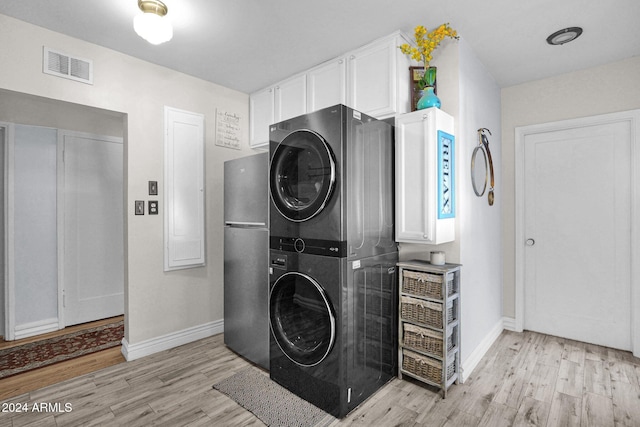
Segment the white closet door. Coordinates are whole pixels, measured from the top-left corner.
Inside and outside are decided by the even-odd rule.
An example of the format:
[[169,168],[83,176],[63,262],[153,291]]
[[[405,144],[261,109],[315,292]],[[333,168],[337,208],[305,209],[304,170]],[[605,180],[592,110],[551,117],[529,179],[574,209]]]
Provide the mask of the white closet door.
[[165,271],[205,265],[204,204],[204,116],[202,115],[165,107],[165,235]]
[[630,128],[628,122],[615,122],[525,135],[525,236],[526,240],[525,263],[525,329],[626,350],[631,350],[631,295],[630,290],[631,252],[631,173]]
[[64,295],[64,322],[66,326],[124,314],[124,304],[123,161],[123,146],[122,139],[61,132],[60,141],[63,151],[64,171],[63,204],[58,211],[63,222],[62,272]]

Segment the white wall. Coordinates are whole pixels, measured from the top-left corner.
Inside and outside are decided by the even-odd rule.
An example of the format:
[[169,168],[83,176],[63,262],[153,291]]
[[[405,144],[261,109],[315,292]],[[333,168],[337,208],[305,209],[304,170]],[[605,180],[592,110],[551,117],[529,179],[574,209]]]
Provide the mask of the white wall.
[[504,267],[503,310],[506,317],[515,318],[515,246],[515,199],[515,127],[629,110],[640,108],[640,56],[605,65],[506,88],[502,90],[502,146],[503,158],[501,167],[504,185],[503,217],[502,234],[504,253]]
[[[459,161],[458,166],[460,258],[462,269],[461,279],[462,297],[462,337],[464,345],[461,350],[463,366],[469,368],[476,363],[502,328],[502,263],[503,253],[501,241],[501,205],[504,201],[500,168],[502,155],[501,150],[500,88],[469,46],[461,39],[460,45],[460,122],[457,140]],[[473,151],[477,144],[477,130],[482,127],[490,129],[489,145],[494,164],[495,180],[495,201],[492,207],[487,200],[488,187],[483,197],[477,197],[472,188],[470,168]]]
[[[223,319],[223,209],[223,161],[252,153],[248,146],[248,95],[213,84],[88,43],[0,15],[0,40],[4,41],[0,54],[0,88],[122,113],[126,115],[125,144],[125,258],[126,262],[125,293],[125,338],[132,345]],[[160,206],[163,207],[163,109],[165,105],[206,115],[206,181],[207,266],[168,273],[163,272],[163,210],[156,216],[134,216],[134,200],[148,200],[147,185],[148,180],[158,181]],[[94,67],[94,86],[42,74],[42,50],[44,46],[92,60]],[[215,146],[215,112],[219,108],[242,116],[242,151]]]
[[461,339],[462,343],[461,356],[463,367],[473,368],[502,327],[502,268],[501,223],[502,183],[500,171],[496,169],[495,206],[489,206],[486,197],[478,198],[473,191],[470,179],[470,168],[471,156],[477,143],[477,129],[483,127],[491,129],[490,145],[495,167],[501,163],[500,129],[500,89],[463,38],[456,42],[448,41],[440,46],[434,55],[433,65],[438,67],[437,84],[443,110],[455,118],[457,210],[456,215],[456,241],[439,245],[401,244],[400,249],[400,260],[429,259],[430,250],[444,250],[448,261],[462,264],[461,279]]

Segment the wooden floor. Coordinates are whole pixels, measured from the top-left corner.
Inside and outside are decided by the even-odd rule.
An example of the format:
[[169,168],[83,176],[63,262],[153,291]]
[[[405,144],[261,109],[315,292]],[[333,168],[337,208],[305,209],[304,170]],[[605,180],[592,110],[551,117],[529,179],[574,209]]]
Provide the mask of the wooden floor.
[[[23,373],[0,379],[0,401],[16,396],[92,372],[127,361],[122,355],[120,346],[43,367]],[[19,340],[9,341],[0,340],[0,350],[76,332],[91,328],[105,325],[122,320],[125,316],[118,316],[110,318],[68,327],[61,330]]]
[[[547,426],[640,426],[640,361],[629,353],[530,332],[520,334],[504,331],[464,384],[453,385],[444,401],[437,392],[414,381],[394,379],[345,418],[334,422],[332,426]],[[232,375],[250,364],[224,347],[222,334],[196,342],[105,369],[0,402],[0,411],[15,410],[26,405],[30,413],[0,412],[0,426],[140,426],[155,425],[178,426],[263,426],[257,418],[224,395],[212,388],[213,384]],[[50,412],[31,412],[36,403],[49,405]]]

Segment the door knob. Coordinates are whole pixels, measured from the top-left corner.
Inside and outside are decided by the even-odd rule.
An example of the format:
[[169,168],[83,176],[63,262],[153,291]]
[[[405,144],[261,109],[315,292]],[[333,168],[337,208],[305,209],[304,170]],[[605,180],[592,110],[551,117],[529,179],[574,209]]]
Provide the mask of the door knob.
[[534,246],[535,244],[535,240],[531,238],[530,238],[526,240],[526,245],[529,246]]

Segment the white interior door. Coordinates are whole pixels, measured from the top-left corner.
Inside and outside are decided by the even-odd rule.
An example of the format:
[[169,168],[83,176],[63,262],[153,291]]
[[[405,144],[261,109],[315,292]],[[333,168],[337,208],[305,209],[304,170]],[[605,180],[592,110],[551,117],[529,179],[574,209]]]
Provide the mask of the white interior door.
[[628,122],[614,122],[525,135],[524,142],[524,321],[525,329],[626,350],[631,350],[631,134]]
[[59,221],[63,222],[59,228],[61,235],[59,241],[63,242],[59,250],[60,274],[63,290],[64,322],[66,326],[124,314],[123,169],[123,144],[120,138],[61,132],[60,143],[63,151],[62,158],[64,163],[63,192],[59,196]]

